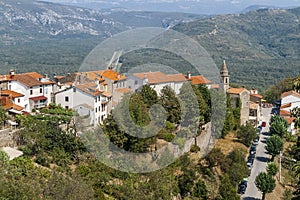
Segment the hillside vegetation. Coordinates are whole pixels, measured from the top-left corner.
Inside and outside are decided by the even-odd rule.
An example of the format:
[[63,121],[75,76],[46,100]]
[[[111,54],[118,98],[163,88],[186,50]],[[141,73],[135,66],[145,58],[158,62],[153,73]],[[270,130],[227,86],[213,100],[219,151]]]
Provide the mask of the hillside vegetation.
[[228,60],[228,67],[230,72],[231,80],[237,83],[250,86],[256,86],[261,88],[274,83],[285,77],[294,76],[300,73],[299,58],[299,45],[300,41],[299,34],[299,27],[300,7],[295,9],[285,10],[276,9],[270,10],[266,9],[248,12],[249,13],[234,15],[222,15],[211,18],[199,20],[194,22],[177,25],[174,29],[178,31],[186,34],[194,38],[208,51],[219,66],[223,59]]

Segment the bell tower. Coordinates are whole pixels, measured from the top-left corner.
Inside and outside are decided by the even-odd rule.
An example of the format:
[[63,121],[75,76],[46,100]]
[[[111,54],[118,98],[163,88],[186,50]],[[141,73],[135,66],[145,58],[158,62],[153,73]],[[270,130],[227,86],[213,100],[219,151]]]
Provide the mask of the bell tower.
[[220,72],[220,89],[224,91],[225,92],[227,92],[229,88],[229,77],[228,70],[226,65],[226,61],[224,59],[223,62]]

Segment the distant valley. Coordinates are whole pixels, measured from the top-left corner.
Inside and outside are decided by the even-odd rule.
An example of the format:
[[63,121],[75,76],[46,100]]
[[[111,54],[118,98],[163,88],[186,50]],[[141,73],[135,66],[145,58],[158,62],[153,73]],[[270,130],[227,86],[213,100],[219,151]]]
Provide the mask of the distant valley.
[[[123,9],[94,10],[52,3],[20,0],[0,0],[0,73],[7,73],[10,68],[14,68],[16,72],[33,71],[50,74],[57,73],[61,74],[77,70],[85,57],[94,47],[106,38],[123,31],[139,27],[153,27],[172,28],[196,39],[209,52],[219,67],[223,59],[227,60],[231,81],[240,85],[252,86],[263,89],[284,77],[299,75],[300,71],[299,26],[300,8],[287,10],[277,9],[262,9],[240,14],[221,15],[212,17],[201,15],[177,13],[130,11]],[[181,70],[182,74],[186,72],[185,68]],[[256,8],[248,8],[251,10]]]

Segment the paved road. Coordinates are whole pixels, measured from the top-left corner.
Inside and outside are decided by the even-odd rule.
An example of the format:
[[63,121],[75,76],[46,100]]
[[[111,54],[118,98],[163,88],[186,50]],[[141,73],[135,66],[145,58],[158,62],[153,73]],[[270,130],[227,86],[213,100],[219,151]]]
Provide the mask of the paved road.
[[269,156],[266,152],[265,147],[265,141],[268,136],[267,134],[269,131],[269,123],[271,115],[270,116],[271,110],[271,108],[263,108],[262,111],[263,116],[261,120],[267,122],[267,126],[262,128],[262,133],[260,136],[260,140],[258,145],[257,146],[257,150],[256,155],[251,172],[251,174],[249,178],[248,185],[245,194],[241,196],[243,200],[250,200],[261,199],[262,195],[262,194],[256,187],[254,182],[257,175],[261,172],[266,170],[266,167]]

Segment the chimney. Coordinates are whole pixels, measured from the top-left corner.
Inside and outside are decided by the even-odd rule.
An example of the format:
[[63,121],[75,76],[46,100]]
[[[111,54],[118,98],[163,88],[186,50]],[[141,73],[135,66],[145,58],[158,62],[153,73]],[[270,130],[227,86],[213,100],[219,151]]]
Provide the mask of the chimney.
[[186,77],[188,78],[186,79],[191,79],[191,75],[190,71],[188,71]]
[[48,74],[45,74],[44,77],[45,79],[49,79]]
[[10,74],[10,78],[13,78],[15,74],[14,70],[12,68],[9,73]]

